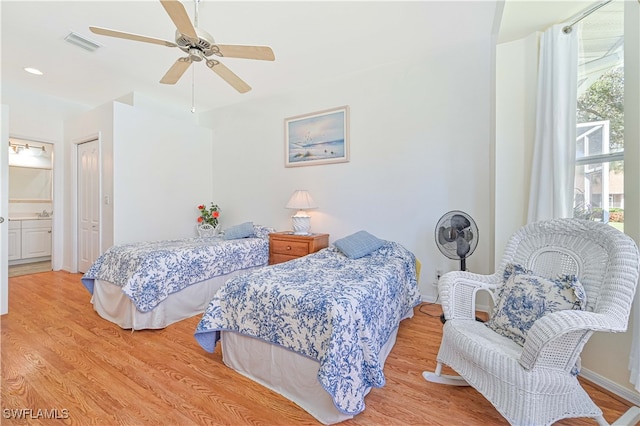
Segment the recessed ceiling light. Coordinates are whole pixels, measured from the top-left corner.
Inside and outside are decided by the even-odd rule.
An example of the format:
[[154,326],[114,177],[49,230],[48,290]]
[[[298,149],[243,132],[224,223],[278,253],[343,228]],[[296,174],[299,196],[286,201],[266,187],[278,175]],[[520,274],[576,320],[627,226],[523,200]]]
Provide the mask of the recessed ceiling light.
[[35,68],[27,67],[25,67],[24,70],[29,73],[36,75],[43,75],[43,72]]

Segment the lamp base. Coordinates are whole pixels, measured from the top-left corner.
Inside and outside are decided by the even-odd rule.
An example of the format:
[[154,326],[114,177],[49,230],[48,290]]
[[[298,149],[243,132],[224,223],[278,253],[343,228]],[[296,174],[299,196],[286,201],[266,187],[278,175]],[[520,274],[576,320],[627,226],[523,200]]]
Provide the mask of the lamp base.
[[310,225],[310,216],[303,216],[295,215],[291,217],[292,221],[293,235],[309,235]]

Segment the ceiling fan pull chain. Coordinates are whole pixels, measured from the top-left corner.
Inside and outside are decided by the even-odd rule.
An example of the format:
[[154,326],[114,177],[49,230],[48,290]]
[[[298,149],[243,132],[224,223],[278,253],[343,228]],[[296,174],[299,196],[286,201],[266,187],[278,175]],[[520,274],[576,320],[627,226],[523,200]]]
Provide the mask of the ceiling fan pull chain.
[[196,112],[195,103],[195,67],[192,67],[192,100],[191,113],[195,113]]

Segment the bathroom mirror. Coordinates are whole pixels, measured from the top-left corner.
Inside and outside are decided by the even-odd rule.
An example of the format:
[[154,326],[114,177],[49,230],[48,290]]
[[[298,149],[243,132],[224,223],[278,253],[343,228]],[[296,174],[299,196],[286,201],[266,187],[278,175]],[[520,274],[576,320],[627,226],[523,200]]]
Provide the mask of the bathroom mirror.
[[9,202],[51,202],[52,198],[52,170],[49,168],[35,168],[15,166],[9,166]]

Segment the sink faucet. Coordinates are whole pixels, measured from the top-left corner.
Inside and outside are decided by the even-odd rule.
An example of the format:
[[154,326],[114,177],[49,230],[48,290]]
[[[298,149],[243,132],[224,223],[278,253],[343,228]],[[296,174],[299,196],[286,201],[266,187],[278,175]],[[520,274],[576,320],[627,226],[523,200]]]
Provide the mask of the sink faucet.
[[41,218],[48,217],[51,215],[46,211],[46,209],[44,210],[40,213],[37,214],[37,216]]

